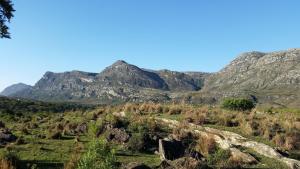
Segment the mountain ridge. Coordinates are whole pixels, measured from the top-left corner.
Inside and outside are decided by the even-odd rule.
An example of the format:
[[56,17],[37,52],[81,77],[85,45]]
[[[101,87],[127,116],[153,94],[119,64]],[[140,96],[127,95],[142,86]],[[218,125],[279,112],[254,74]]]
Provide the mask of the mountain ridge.
[[133,101],[137,102],[152,101],[158,102],[181,101],[198,104],[201,103],[215,103],[226,97],[244,97],[257,99],[259,103],[283,106],[284,105],[296,107],[300,107],[298,102],[300,99],[300,49],[297,48],[293,49],[266,53],[255,51],[242,53],[221,70],[215,73],[195,72],[180,72],[163,69],[159,70],[154,70],[142,68],[128,63],[120,59],[99,73],[94,73],[79,71],[73,71],[60,73],[46,72],[44,75],[32,88],[20,91],[9,96],[13,96],[42,100],[85,101],[83,100],[95,101],[99,103],[110,101]]

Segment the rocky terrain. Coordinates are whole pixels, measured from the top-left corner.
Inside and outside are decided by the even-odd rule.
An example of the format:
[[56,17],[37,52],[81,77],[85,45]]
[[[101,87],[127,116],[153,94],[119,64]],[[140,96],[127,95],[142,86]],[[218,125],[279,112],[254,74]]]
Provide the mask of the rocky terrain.
[[48,101],[79,101],[83,102],[88,101],[99,103],[125,101],[137,101],[141,102],[146,101],[170,101],[169,94],[171,92],[194,91],[200,90],[203,85],[205,79],[204,77],[208,74],[195,72],[190,74],[166,70],[158,71],[149,71],[127,63],[124,61],[118,61],[116,62],[99,73],[91,73],[79,71],[75,71],[60,73],[46,72],[42,78],[31,88],[27,88],[13,93],[8,96],[11,96],[34,99]]
[[74,71],[61,73],[46,72],[42,78],[32,87],[27,86],[19,88],[13,92],[9,92],[14,86],[7,88],[3,93],[8,96],[12,96],[26,98],[49,101],[70,101],[96,103],[106,103],[130,101],[139,102],[151,101],[156,102],[184,101],[190,103],[215,103],[221,100],[225,97],[246,97],[258,102],[266,105],[282,107],[286,106],[291,107],[300,107],[300,49],[291,49],[289,50],[269,53],[255,52],[248,52],[240,55],[224,68],[218,72],[214,73],[192,72],[179,72],[167,70],[161,70],[157,71],[140,68],[122,61],[116,62],[99,73],[91,73],[78,71]]
[[268,103],[273,105],[299,107],[300,89],[300,49],[291,49],[289,50],[269,53],[253,52],[243,53],[234,60],[227,66],[220,71],[214,74],[208,78],[202,91],[219,98],[221,97],[244,96],[251,96],[257,98],[258,102],[264,103]]

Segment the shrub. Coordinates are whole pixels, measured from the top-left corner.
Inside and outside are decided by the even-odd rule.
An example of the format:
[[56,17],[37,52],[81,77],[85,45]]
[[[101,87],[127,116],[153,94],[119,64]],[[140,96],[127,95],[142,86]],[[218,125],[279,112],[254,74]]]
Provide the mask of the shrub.
[[177,107],[171,107],[169,110],[168,114],[171,115],[176,115],[181,114],[182,111],[183,110]]
[[127,144],[129,150],[131,150],[133,152],[139,152],[143,151],[145,147],[144,134],[145,133],[134,133],[130,138]]
[[283,147],[285,143],[285,139],[283,135],[278,134],[277,133],[273,139],[273,142],[278,146]]
[[52,130],[48,131],[47,136],[45,136],[49,139],[61,139],[62,137],[62,132],[60,131],[55,131],[57,130],[51,131]]
[[0,122],[0,128],[5,128],[5,123],[1,121]]
[[219,148],[213,153],[208,155],[208,163],[209,165],[213,165],[215,169],[216,168],[228,168],[229,166],[228,164],[229,160],[230,156],[231,158],[231,154],[230,150],[224,150]]
[[228,98],[224,100],[223,99],[222,106],[223,108],[231,110],[242,110],[240,111],[250,110],[255,107],[255,105],[253,101],[246,99],[238,99],[232,98]]
[[299,149],[300,147],[300,132],[289,132],[291,133],[287,133],[285,143],[285,148],[289,150]]
[[116,159],[114,150],[110,148],[110,147],[106,141],[104,140],[99,140],[93,139],[95,140],[91,141],[90,145],[88,148],[87,152],[82,155],[78,163],[77,169],[112,169],[116,168]]

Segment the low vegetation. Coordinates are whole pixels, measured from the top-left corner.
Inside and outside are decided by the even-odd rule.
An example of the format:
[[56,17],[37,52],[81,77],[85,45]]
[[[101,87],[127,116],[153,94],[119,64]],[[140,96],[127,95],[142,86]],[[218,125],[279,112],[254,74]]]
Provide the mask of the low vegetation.
[[[299,114],[291,112],[261,111],[255,109],[249,110],[228,110],[221,107],[198,106],[179,104],[128,103],[124,105],[91,107],[87,108],[82,107],[62,109],[60,113],[54,104],[49,104],[49,108],[41,102],[44,107],[35,112],[28,108],[23,108],[19,105],[28,105],[29,103],[20,103],[14,102],[18,109],[17,115],[8,111],[14,112],[16,108],[7,105],[0,109],[0,132],[5,133],[15,139],[9,140],[0,140],[1,163],[0,168],[15,168],[19,165],[26,166],[25,168],[41,168],[74,169],[97,168],[105,169],[112,168],[123,168],[129,165],[133,165],[133,162],[146,165],[152,168],[159,167],[163,168],[163,163],[158,155],[159,149],[159,140],[164,140],[168,143],[176,144],[178,152],[174,155],[174,160],[169,161],[167,165],[184,166],[188,161],[190,169],[198,166],[216,168],[236,168],[259,167],[263,166],[267,168],[272,166],[272,161],[254,154],[259,162],[258,164],[245,164],[233,158],[228,151],[220,149],[211,135],[200,137],[188,132],[186,124],[190,123],[233,131],[255,140],[274,146],[287,157],[299,159],[299,121]],[[175,119],[181,122],[179,127],[172,129],[155,121],[156,117]],[[39,103],[31,103],[29,104],[39,107]]]

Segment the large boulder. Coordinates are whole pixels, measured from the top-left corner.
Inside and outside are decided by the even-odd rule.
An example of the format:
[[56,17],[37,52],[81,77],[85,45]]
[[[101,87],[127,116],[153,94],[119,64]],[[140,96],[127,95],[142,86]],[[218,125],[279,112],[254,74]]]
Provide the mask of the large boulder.
[[173,161],[167,160],[162,161],[162,163],[155,169],[210,169],[210,168],[205,162],[197,160],[193,158],[189,157],[181,157],[183,158],[179,158]]
[[106,138],[109,141],[111,141],[119,143],[124,143],[128,141],[130,137],[128,133],[123,129],[116,128],[112,128],[114,129],[108,130],[108,134]]
[[13,142],[17,140],[17,137],[16,136],[12,134],[10,130],[6,128],[0,128],[0,145],[4,146],[5,145],[8,143]]
[[82,123],[78,125],[75,131],[77,132],[75,133],[86,133],[88,129],[87,123]]
[[185,152],[185,148],[182,143],[181,141],[173,140],[166,138],[164,139],[159,139],[159,152],[161,160],[173,160],[184,156]]
[[128,164],[123,168],[126,169],[151,169],[151,168],[142,163],[133,162]]
[[239,150],[235,148],[231,148],[230,151],[231,149],[231,153],[232,159],[243,163],[244,164],[256,164],[258,162],[254,157],[247,153],[242,152]]

